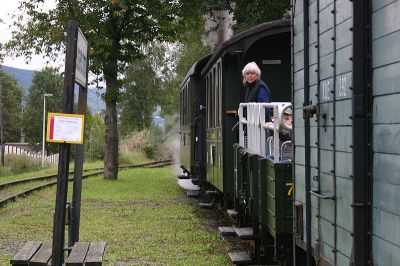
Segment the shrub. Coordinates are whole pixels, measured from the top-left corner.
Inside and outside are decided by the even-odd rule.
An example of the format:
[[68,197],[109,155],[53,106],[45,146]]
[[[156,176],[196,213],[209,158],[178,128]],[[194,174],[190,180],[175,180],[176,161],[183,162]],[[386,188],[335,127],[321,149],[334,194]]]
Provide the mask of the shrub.
[[146,156],[142,149],[146,145],[146,141],[144,131],[135,132],[128,135],[122,138],[120,143],[119,152],[119,162],[121,165],[130,164],[134,164],[134,163],[146,161]]
[[105,155],[105,127],[103,119],[98,115],[93,115],[86,126],[87,130],[85,138],[86,138],[85,143],[85,154],[87,159],[92,160],[103,160]]
[[163,142],[164,134],[161,128],[155,126],[148,129],[138,132],[132,133],[121,139],[119,160],[120,164],[131,164],[136,163],[139,161],[152,160],[165,158],[164,154]]
[[36,159],[34,159],[25,155],[5,155],[5,166],[0,166],[0,176],[5,176],[22,173],[24,172],[33,171],[41,169],[41,161]]

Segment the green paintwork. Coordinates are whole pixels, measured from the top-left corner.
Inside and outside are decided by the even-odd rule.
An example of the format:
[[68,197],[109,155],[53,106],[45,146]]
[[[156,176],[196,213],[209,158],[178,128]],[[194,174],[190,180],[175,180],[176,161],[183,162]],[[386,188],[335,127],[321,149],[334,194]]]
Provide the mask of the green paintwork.
[[267,204],[265,213],[267,222],[266,225],[271,235],[275,238],[280,234],[292,234],[292,213],[293,193],[289,194],[290,188],[289,184],[293,183],[292,172],[292,165],[289,163],[279,163],[275,164],[271,161],[267,159],[267,175],[260,178],[265,178],[267,186],[266,185],[265,195]]

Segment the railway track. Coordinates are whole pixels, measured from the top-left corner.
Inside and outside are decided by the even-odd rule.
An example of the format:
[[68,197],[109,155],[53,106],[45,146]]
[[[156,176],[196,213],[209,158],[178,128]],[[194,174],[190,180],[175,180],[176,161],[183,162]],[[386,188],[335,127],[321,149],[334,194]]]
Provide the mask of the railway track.
[[[0,184],[0,208],[4,206],[8,203],[15,201],[20,198],[24,197],[34,192],[53,185],[57,185],[57,179],[56,181],[57,174],[53,174],[55,175],[50,175],[28,178],[9,182]],[[163,160],[141,164],[118,166],[120,170],[136,168],[154,168],[167,166],[174,164],[172,159],[167,160]],[[93,168],[91,169],[86,169],[82,170],[87,174],[83,174],[82,177],[84,179],[94,176],[96,176],[103,173],[104,168]],[[73,181],[73,177],[74,171],[69,171],[69,181]]]

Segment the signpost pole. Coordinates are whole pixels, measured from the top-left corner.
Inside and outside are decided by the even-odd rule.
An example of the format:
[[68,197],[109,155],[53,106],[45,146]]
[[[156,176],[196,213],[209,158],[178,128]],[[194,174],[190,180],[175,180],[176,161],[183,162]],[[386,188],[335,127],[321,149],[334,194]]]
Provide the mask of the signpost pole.
[[[82,181],[82,177],[84,156],[84,143],[76,146],[75,164],[74,173],[73,193],[72,200],[72,222],[70,240],[71,245],[79,241],[80,216],[81,202]],[[85,86],[80,85],[79,88],[78,109],[78,113],[84,115],[86,111],[87,103],[87,85]],[[88,70],[89,61],[87,56],[86,67]],[[89,54],[89,45],[87,48],[87,55]],[[86,82],[87,80],[87,75],[88,71],[86,71]]]
[[[56,201],[53,228],[52,259],[51,266],[59,266],[63,264],[64,258],[65,223],[68,181],[70,146],[69,144],[64,143],[60,145],[60,150],[58,172]],[[76,45],[78,30],[78,22],[74,21],[70,21],[68,25],[65,67],[64,90],[64,94],[63,113],[73,113],[74,86],[75,78]]]
[[[80,215],[81,203],[82,177],[84,157],[84,143],[76,145],[75,159],[74,166],[75,164],[74,173],[73,191],[72,202],[72,222],[69,242],[71,246],[75,243],[79,241]],[[88,59],[89,51],[89,46],[82,33],[79,31],[78,38],[78,46],[77,44],[78,54],[76,72],[79,73],[79,77],[78,81],[79,85],[78,110],[79,114],[85,115],[87,104],[87,83],[88,77],[89,57]],[[83,124],[83,128],[85,128],[85,124]]]
[[[75,243],[79,241],[80,214],[81,202],[82,180],[83,167],[84,155],[84,144],[76,145],[75,153],[74,170],[73,192],[72,201],[72,223],[70,237],[69,242],[71,246]],[[78,111],[81,114],[85,114],[87,103],[87,87],[79,86]]]

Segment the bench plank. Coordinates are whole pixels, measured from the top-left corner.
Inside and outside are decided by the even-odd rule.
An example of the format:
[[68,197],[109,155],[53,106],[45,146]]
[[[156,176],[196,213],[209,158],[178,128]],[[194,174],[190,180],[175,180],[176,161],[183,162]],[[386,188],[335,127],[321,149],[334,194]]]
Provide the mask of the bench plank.
[[103,257],[106,244],[106,242],[91,242],[86,257],[85,261],[85,265],[90,266],[101,266],[103,261]]
[[76,242],[74,245],[70,254],[66,261],[66,266],[74,266],[83,265],[87,252],[88,252],[89,244],[88,242]]
[[31,259],[40,247],[42,245],[42,241],[28,241],[10,261],[11,265],[28,265],[29,260]]
[[52,243],[46,242],[44,243],[43,243],[39,250],[31,259],[29,263],[29,266],[36,266],[47,265],[51,258],[52,254]]

